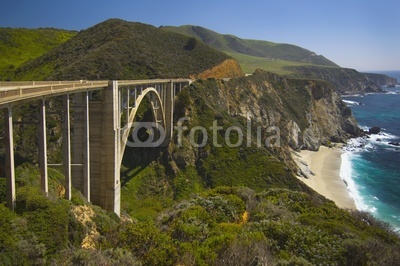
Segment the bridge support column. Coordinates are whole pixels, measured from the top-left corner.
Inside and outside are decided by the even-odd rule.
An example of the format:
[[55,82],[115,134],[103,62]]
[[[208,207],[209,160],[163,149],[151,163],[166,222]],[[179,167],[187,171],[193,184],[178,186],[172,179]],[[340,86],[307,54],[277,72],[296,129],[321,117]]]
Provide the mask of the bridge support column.
[[165,92],[165,101],[164,106],[165,118],[166,128],[165,130],[166,134],[165,143],[167,146],[172,137],[173,130],[173,126],[174,98],[174,84],[171,80]]
[[74,109],[74,129],[73,152],[73,162],[74,160],[72,171],[72,183],[73,187],[79,189],[85,198],[90,201],[90,155],[89,122],[89,93],[87,90],[86,92],[78,93],[74,95],[74,100],[75,104]]
[[40,100],[39,101],[40,114],[39,121],[39,148],[38,146],[39,154],[39,164],[41,176],[41,187],[42,191],[46,194],[47,197],[48,193],[48,178],[47,157],[47,148],[46,127],[46,117],[45,100],[44,98]]
[[5,135],[6,169],[6,187],[7,201],[7,205],[11,210],[15,210],[16,201],[15,186],[14,154],[13,135],[12,107],[10,106],[6,109],[4,109],[5,127]]
[[91,153],[90,160],[91,182],[91,194],[92,202],[109,211],[113,211],[120,216],[120,157],[120,113],[119,100],[118,85],[117,81],[110,81],[109,86],[102,91],[102,101],[90,101],[90,140],[91,138],[90,149]]
[[70,130],[70,103],[69,94],[65,94],[67,95],[63,95],[63,126],[62,130],[63,134],[63,171],[65,178],[65,198],[69,200],[71,199],[71,184],[72,186],[71,179],[71,144],[70,139],[71,141]]

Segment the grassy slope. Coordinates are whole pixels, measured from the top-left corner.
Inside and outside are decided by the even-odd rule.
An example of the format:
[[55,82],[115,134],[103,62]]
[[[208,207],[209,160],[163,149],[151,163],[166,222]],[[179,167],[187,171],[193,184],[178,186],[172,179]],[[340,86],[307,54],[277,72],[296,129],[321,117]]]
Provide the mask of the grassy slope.
[[285,69],[284,67],[289,66],[296,66],[313,65],[311,64],[307,64],[299,62],[290,61],[277,59],[270,59],[248,55],[243,54],[234,52],[226,52],[226,53],[239,61],[243,70],[246,74],[250,74],[254,72],[254,70],[258,68],[274,73],[281,75],[288,75],[293,74],[293,71]]
[[171,32],[163,31],[152,26],[140,23],[127,22],[119,19],[110,19],[85,30],[58,47],[41,57],[31,61],[17,69],[17,79],[34,80],[51,79],[55,80],[64,79],[134,79],[157,78],[188,77],[193,74],[198,74],[222,62],[230,57],[223,53],[189,37]]
[[50,28],[31,29],[15,28],[0,28],[0,80],[6,80],[12,78],[13,71],[23,63],[31,59],[37,58],[76,35],[77,32]]
[[312,65],[338,67],[337,65],[322,56],[318,56],[308,50],[294,45],[286,44],[282,44],[266,41],[242,39],[232,35],[224,35],[201,27],[187,25],[179,27],[163,27],[162,29],[198,38],[209,45],[226,53],[238,60],[242,67],[245,73],[253,73],[256,68],[259,68],[279,74],[284,75],[294,73],[283,68],[286,66],[293,66]]
[[275,43],[266,41],[242,39],[232,35],[225,35],[197,26],[186,25],[179,27],[162,27],[162,29],[179,33],[197,38],[213,47],[222,51],[238,60],[244,72],[251,75],[257,68],[288,77],[292,77],[306,79],[317,79],[326,80],[334,84],[341,93],[353,93],[376,92],[381,91],[380,87],[376,81],[384,80],[388,80],[387,77],[377,76],[368,78],[364,75],[360,74],[354,74],[352,69],[343,69],[331,61],[306,49],[294,45]]

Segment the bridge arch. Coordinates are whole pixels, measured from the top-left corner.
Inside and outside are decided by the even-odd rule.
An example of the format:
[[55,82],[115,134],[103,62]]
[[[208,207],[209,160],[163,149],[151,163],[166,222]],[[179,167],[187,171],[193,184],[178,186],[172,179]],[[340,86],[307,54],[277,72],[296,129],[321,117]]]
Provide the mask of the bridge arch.
[[[136,119],[137,112],[143,100],[146,98],[149,100],[153,114],[155,126],[164,136],[162,136],[163,141],[166,137],[166,121],[165,116],[164,105],[160,93],[153,87],[149,87],[144,90],[141,93],[134,101],[134,106],[129,113],[129,117],[126,124],[121,130],[121,139],[120,156],[120,160],[119,165],[121,165],[124,153],[126,146],[130,144],[128,140],[131,129],[135,126],[134,123],[135,117]],[[163,143],[157,143],[160,145]]]

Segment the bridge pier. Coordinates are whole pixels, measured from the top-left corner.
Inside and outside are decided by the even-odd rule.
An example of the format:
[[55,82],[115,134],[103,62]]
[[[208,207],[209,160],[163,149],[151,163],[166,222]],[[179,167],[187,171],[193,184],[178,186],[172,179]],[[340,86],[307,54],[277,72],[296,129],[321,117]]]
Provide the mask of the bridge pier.
[[41,188],[44,193],[48,196],[48,180],[47,157],[47,146],[46,123],[46,113],[45,100],[43,97],[39,102],[40,115],[39,118],[39,142],[38,140],[39,145],[38,149],[39,153],[39,164],[41,176]]
[[71,173],[71,145],[70,122],[70,100],[69,93],[65,94],[67,95],[63,95],[63,123],[62,130],[63,138],[62,136],[63,143],[62,147],[63,159],[63,173],[65,177],[65,198],[69,200],[71,199],[72,188]]
[[4,111],[5,125],[5,142],[6,172],[6,181],[7,201],[7,205],[11,210],[15,210],[16,201],[15,186],[15,178],[14,155],[13,133],[13,129],[12,106],[8,106]]
[[119,117],[119,106],[118,81],[112,81],[107,88],[102,90],[102,97],[101,101],[91,101],[90,104],[90,152],[91,194],[92,203],[99,205],[108,211],[112,211],[120,216],[120,161],[119,152],[120,142]]
[[166,125],[166,136],[165,143],[169,143],[172,137],[173,130],[173,126],[174,100],[175,93],[174,92],[174,82],[171,80],[166,90],[165,97],[165,101],[164,105]]
[[72,149],[73,154],[72,175],[72,186],[80,190],[84,197],[89,201],[91,201],[90,192],[90,149],[89,126],[89,91],[74,94],[74,100],[75,104],[74,109],[74,135]]

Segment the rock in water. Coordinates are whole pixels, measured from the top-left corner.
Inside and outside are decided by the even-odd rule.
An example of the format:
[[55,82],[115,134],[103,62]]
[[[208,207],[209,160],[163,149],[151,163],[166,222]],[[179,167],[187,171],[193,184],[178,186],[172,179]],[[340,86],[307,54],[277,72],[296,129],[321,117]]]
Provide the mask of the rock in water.
[[395,146],[400,146],[400,143],[398,142],[390,142],[387,144]]
[[379,134],[381,132],[381,128],[376,126],[373,127],[369,129],[369,134]]

